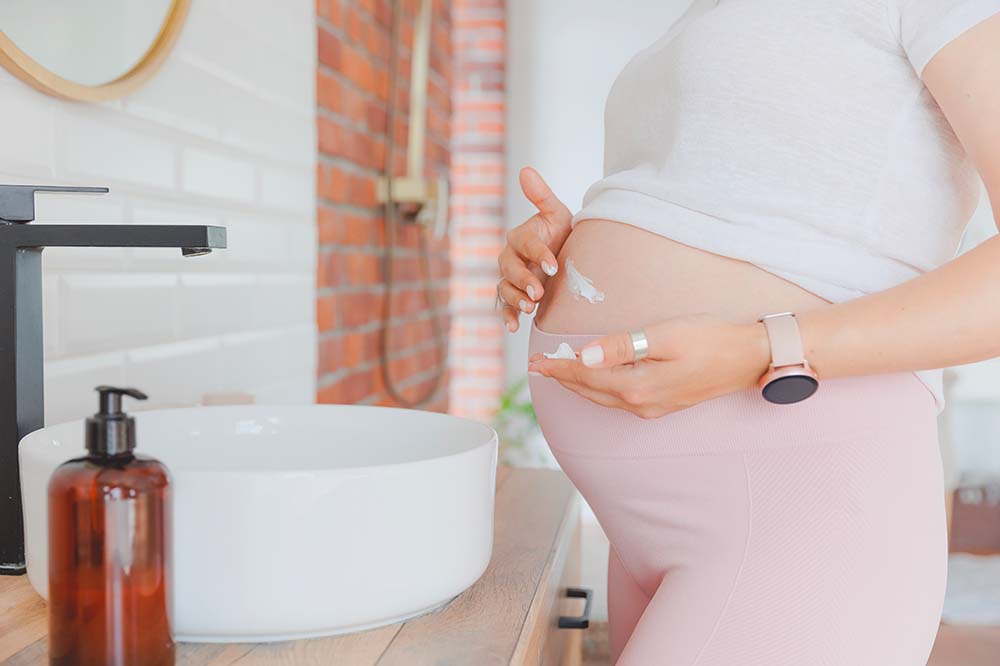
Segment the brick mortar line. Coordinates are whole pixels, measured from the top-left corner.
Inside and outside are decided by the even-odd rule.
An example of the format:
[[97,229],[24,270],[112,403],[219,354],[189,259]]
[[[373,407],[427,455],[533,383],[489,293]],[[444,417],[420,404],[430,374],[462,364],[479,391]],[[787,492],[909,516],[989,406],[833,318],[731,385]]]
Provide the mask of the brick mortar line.
[[[361,165],[345,157],[317,151],[318,163],[337,167],[354,174],[369,177],[382,175],[382,170]],[[376,132],[366,132],[364,133],[380,137],[384,136]],[[401,148],[404,146],[397,146]]]
[[[335,332],[363,332],[381,329],[381,316],[365,323],[351,326],[344,324],[337,326],[330,330],[318,333],[320,338],[336,337]],[[426,307],[421,307],[417,311],[407,314],[399,314],[394,312],[389,321],[390,327],[399,324],[430,320],[432,311]],[[433,314],[440,318],[450,318],[454,311],[450,298],[448,302],[437,302],[433,310]],[[368,296],[368,293],[359,292],[352,295],[359,295]],[[403,293],[394,290],[394,294]],[[379,293],[378,296],[384,296],[384,293]],[[418,291],[415,287],[412,291]]]
[[[322,27],[332,34],[342,38],[353,46],[361,46],[366,54],[374,58],[379,57],[367,49],[366,45],[352,41],[345,31],[331,22],[329,18],[316,14],[317,25]],[[361,9],[358,14],[364,23],[374,28],[387,38],[391,35],[391,28],[382,25],[373,14]],[[432,14],[432,26],[436,23],[440,23],[450,35],[453,31],[453,20],[447,13],[442,16]],[[399,54],[410,55],[412,48],[401,41],[399,45]],[[416,15],[403,11],[403,18],[412,20],[416,19]],[[440,53],[441,49],[432,40],[430,45]]]
[[464,270],[471,268],[468,264],[460,263],[452,260],[453,269],[460,268],[463,270],[453,270],[456,277],[460,276],[464,278],[473,278],[492,281],[500,281],[500,276],[496,260],[490,260],[488,266],[475,266],[476,270]]
[[[386,137],[386,131],[372,129],[367,126],[367,121],[358,121],[326,107],[320,106],[317,102],[316,116],[338,123],[353,131],[385,141]],[[446,140],[437,133],[427,128],[426,138],[439,147],[450,150],[451,143],[450,138]],[[403,142],[397,141],[397,146],[404,148]],[[408,128],[409,116],[403,122]],[[328,155],[332,158],[339,156]],[[323,155],[329,154],[319,153]]]
[[[421,276],[405,279],[394,279],[394,292],[396,285],[408,286],[423,283],[428,280],[433,287],[437,288],[448,289],[451,277],[458,277],[455,273],[450,271],[448,275],[442,275],[434,271],[429,278],[422,275],[423,271],[421,269]],[[381,293],[384,289],[384,279],[359,283],[353,283],[349,280],[341,284],[323,284],[318,286],[319,289],[326,289],[337,290],[341,293],[348,293],[353,286],[366,293]],[[443,264],[448,262],[448,256],[431,256],[432,262]],[[395,258],[399,259],[415,259],[415,255]],[[367,254],[363,255],[381,260],[381,256]],[[359,253],[350,253],[346,256],[359,256]]]
[[[356,294],[373,295],[381,295],[385,293],[384,283],[378,282],[374,284],[362,285],[343,285],[339,286],[325,285],[319,288],[324,296]],[[393,292],[422,287],[425,283],[423,279],[402,281],[394,281]],[[449,288],[450,279],[445,277],[431,279],[431,286],[436,290],[445,290]]]
[[[326,17],[316,14],[315,16],[317,25],[353,48],[357,48],[371,61],[376,61],[387,66],[387,58],[384,62],[382,57],[368,50],[367,45],[362,42],[356,42],[347,35],[344,29],[337,26]],[[374,16],[364,11],[357,11],[363,21],[374,27],[384,36],[388,38],[390,34],[390,29],[379,24]],[[400,41],[398,54],[409,56],[412,49]],[[404,16],[410,17],[409,13]]]
[[[380,357],[354,366],[339,368],[333,372],[317,376],[317,390],[330,386],[351,375],[368,373],[381,369]],[[439,347],[433,339],[398,352],[389,353],[387,360],[390,364],[394,361],[407,358]],[[444,366],[438,365],[433,368],[419,372],[423,373],[432,372],[437,368],[442,367],[448,370],[448,359],[444,358]]]
[[[383,259],[386,255],[384,248],[372,245],[325,245],[318,247],[318,255],[325,259],[339,255],[371,257],[377,259]],[[393,253],[393,259],[409,259],[420,258],[419,251],[414,248],[402,248],[397,245]],[[451,258],[448,248],[436,251],[432,251],[428,257],[433,261],[450,262]],[[495,260],[492,266],[496,267]]]
[[[378,169],[371,169],[349,161],[337,165],[331,160],[346,158],[320,153],[318,162],[339,168],[347,164],[354,165],[350,171],[353,175],[368,178],[381,177],[382,171]],[[331,199],[320,194],[320,186],[317,180],[316,187],[316,201],[332,209],[337,209],[343,207],[348,207],[369,210],[381,209],[385,205],[377,202],[371,206],[364,206]],[[447,172],[449,164],[431,163],[431,171]],[[479,199],[479,195],[469,198]],[[396,175],[397,180],[404,176]],[[441,173],[442,176],[448,173]]]
[[[432,378],[434,371],[432,370],[414,375],[396,383],[397,389],[404,392],[410,387]],[[425,407],[431,407],[450,397],[450,391],[449,387],[450,381],[450,376],[447,381],[442,382],[428,400]],[[387,393],[379,392],[368,396],[357,403],[369,405],[375,403],[381,398],[388,398]]]
[[[370,101],[374,102],[384,109],[388,104],[387,100],[383,100],[377,93],[366,90],[344,73],[323,62],[317,61],[317,72],[333,77],[341,84],[349,87]],[[436,97],[428,94],[426,102],[429,108],[433,108],[447,116],[450,108],[454,106],[455,95],[443,85],[438,86],[446,89],[449,108],[442,108]],[[397,83],[397,90],[409,93],[410,87],[409,82],[401,76]],[[379,69],[388,67],[388,63],[372,62]],[[436,74],[444,78],[444,75],[436,70],[429,69],[429,74]],[[469,90],[478,90],[476,87]],[[408,107],[402,110],[408,111]],[[317,108],[319,108],[317,99]]]
[[[323,344],[353,334],[379,334],[382,330],[380,322],[375,321],[367,323],[355,328],[346,327],[332,331],[321,332],[317,338],[317,344]],[[414,318],[409,319],[403,318],[397,318],[390,321],[390,329],[399,327],[405,324],[430,322],[430,317],[423,317],[418,319]],[[451,319],[450,313],[443,311],[435,313],[439,320]],[[442,321],[445,329],[449,328],[446,322]],[[448,338],[448,331],[444,330],[445,337]]]
[[[357,295],[362,296],[384,296],[385,292],[384,288],[376,285],[352,285],[339,288],[325,286],[320,288],[321,292],[317,297],[320,298]],[[423,281],[402,282],[398,288],[394,285],[392,293],[397,295],[408,291],[423,291]],[[431,284],[435,292],[448,291],[447,283],[437,281]]]
[[[432,318],[443,319],[449,319],[453,316],[447,305],[437,307],[433,312],[425,308],[417,312],[406,315],[398,315],[389,319],[388,325],[391,328],[410,323],[430,323]],[[361,333],[370,333],[382,330],[381,319],[377,319],[355,326],[342,325],[330,330],[317,332],[317,342],[327,342],[350,334]]]
[[[368,177],[382,177],[383,169],[368,167],[359,164],[346,157],[322,152],[317,152],[317,162],[329,166],[337,167],[356,175]],[[431,163],[427,165],[433,171],[448,172],[450,165],[446,163]],[[324,201],[329,202],[330,206],[341,205],[344,202],[318,197]],[[371,136],[383,137],[377,132],[364,132]],[[397,149],[405,151],[406,146],[397,143]],[[396,174],[397,179],[405,176]],[[440,175],[450,175],[450,173],[443,173]]]
[[[464,102],[486,102],[502,104],[506,103],[507,97],[502,90],[479,88],[471,87],[466,89],[457,89],[453,91],[451,96],[453,100],[458,100],[457,104],[461,104]],[[472,83],[467,81],[465,83]]]
[[372,129],[367,126],[367,122],[356,120],[326,107],[320,106],[317,100],[316,116],[324,118],[328,120],[333,121],[346,128],[359,133],[381,138],[385,138],[385,132]]
[[[397,387],[401,390],[405,390],[411,387],[433,378],[438,370],[438,368],[432,368],[417,373],[401,380],[397,381]],[[450,383],[450,375],[447,382],[443,382],[438,388],[433,395],[435,396],[448,391],[448,386]],[[443,369],[447,372],[447,366]],[[433,398],[430,402],[434,402]]]
[[[390,363],[394,361],[411,357],[439,347],[436,341],[432,338],[427,338],[412,346],[400,350],[390,351],[387,358]],[[375,358],[354,366],[338,369],[337,372],[342,369],[346,369],[349,374],[353,374],[366,371],[380,367],[380,358]]]
[[[318,253],[324,256],[329,255],[340,249],[349,250],[352,255],[372,256],[378,258],[383,257],[386,253],[387,248],[379,245],[359,245],[335,243],[331,244],[322,244],[317,246]],[[395,257],[406,258],[420,257],[420,251],[416,248],[401,247],[397,241],[393,252]],[[438,250],[430,250],[430,258],[451,259],[450,248],[442,248]],[[494,259],[494,267],[496,263]]]
[[[372,248],[356,246],[347,246],[343,248],[337,248],[332,251],[328,248],[323,249],[320,258],[330,260],[355,256],[373,258],[380,262],[386,257],[384,253],[371,253]],[[396,250],[393,256],[393,260],[408,260],[419,259],[419,255],[413,250],[400,251]],[[376,282],[369,282],[358,285],[353,285],[349,283],[341,284],[329,284],[321,285],[321,288],[331,288],[355,286],[362,286],[369,290],[373,286],[384,283],[384,279]],[[431,263],[450,264],[450,258],[447,252],[430,254]],[[429,279],[433,285],[440,281],[452,277],[459,277],[457,272],[450,270],[448,276],[440,276],[432,267],[432,273]],[[394,280],[394,284],[409,284],[424,281],[423,270],[421,266],[420,271],[420,277],[409,279]],[[381,264],[376,269],[381,272]],[[496,280],[500,279],[498,274]],[[342,254],[337,253],[342,250]]]
[[379,203],[372,207],[362,206],[334,200],[317,195],[317,204],[328,210],[355,213],[364,216],[373,220],[379,219],[383,217],[384,204]]
[[350,87],[368,100],[373,102],[383,107],[387,106],[387,101],[383,99],[377,94],[362,88],[345,74],[321,62],[317,62],[317,71],[335,78],[342,84]]
[[342,212],[361,213],[368,215],[379,216],[379,211],[382,207],[382,204],[377,204],[373,207],[369,207],[343,202],[336,202],[333,200],[317,195],[316,199],[318,205],[322,205],[325,208]]

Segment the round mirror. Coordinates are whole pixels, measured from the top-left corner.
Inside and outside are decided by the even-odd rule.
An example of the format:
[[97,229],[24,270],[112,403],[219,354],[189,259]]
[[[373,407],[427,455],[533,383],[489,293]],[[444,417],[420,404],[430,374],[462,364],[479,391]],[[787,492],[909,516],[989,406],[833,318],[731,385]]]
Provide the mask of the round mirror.
[[124,96],[146,81],[162,62],[175,42],[188,11],[191,0],[0,0],[0,63],[21,79],[40,90],[61,98],[84,101],[98,101]]

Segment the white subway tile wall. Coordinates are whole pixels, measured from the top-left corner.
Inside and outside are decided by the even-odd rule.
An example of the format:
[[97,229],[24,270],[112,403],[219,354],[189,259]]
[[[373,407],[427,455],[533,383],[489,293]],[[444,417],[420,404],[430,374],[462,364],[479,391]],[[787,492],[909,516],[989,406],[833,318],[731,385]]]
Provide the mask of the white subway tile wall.
[[182,258],[179,250],[51,248],[43,252],[44,323],[46,422],[55,423],[88,415],[97,405],[92,388],[101,383],[130,384],[149,392],[151,405],[193,404],[208,392],[235,391],[254,394],[259,402],[303,403],[315,401],[316,354],[315,103],[315,4],[309,0],[249,0],[241,3],[201,0],[195,2],[175,50],[152,80],[128,98],[96,105],[64,102],[39,93],[0,68],[0,182],[110,186],[112,193],[104,196],[38,196],[37,223],[215,224],[229,228],[229,249],[198,258]]

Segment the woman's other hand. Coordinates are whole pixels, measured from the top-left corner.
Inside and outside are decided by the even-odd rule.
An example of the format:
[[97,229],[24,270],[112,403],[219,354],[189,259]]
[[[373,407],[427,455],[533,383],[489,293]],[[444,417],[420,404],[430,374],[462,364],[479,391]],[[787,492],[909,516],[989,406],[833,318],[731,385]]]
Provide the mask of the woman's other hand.
[[499,299],[502,303],[502,316],[508,330],[513,333],[518,330],[520,312],[532,313],[544,294],[544,284],[547,278],[556,274],[558,267],[556,256],[570,232],[572,216],[569,210],[556,196],[538,173],[528,166],[520,171],[520,185],[525,196],[539,211],[525,222],[511,230],[507,235],[507,242],[498,259],[500,275],[497,291]]
[[735,391],[753,387],[770,365],[770,349],[766,331],[762,323],[739,324],[701,313],[673,318],[643,329],[649,342],[649,356],[634,363],[631,336],[627,333],[605,336],[586,345],[581,349],[577,360],[554,360],[535,353],[530,359],[529,370],[557,380],[561,385],[596,403],[609,407],[624,409],[643,418],[656,418]]

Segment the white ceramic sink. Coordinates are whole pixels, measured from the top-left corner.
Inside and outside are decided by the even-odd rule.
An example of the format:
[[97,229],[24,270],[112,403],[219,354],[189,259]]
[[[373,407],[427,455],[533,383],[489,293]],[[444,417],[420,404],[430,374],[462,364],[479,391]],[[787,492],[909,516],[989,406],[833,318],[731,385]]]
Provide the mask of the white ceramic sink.
[[[174,628],[178,640],[223,642],[277,640],[344,633],[394,622],[441,607],[479,578],[491,557],[497,440],[494,430],[478,422],[427,412],[363,406],[266,406],[258,405],[137,412],[138,451],[158,458],[171,470],[174,494]],[[31,583],[42,596],[47,596],[47,482],[56,465],[83,454],[83,421],[44,428],[25,437],[20,444],[20,465],[24,504],[27,566]]]

